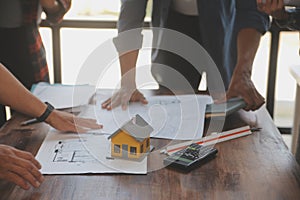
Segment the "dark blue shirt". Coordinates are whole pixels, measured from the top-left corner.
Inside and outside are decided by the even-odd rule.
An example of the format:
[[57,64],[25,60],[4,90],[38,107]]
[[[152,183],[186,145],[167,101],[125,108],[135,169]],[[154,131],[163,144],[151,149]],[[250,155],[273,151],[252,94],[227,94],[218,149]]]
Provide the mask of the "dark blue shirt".
[[[236,49],[237,33],[242,29],[247,28],[251,28],[255,29],[263,34],[268,30],[270,24],[269,17],[257,10],[256,0],[198,0],[199,25],[201,32],[202,45],[212,58],[218,67],[224,82],[226,88],[230,81],[236,62],[237,51]],[[126,38],[126,41],[130,41],[135,43],[137,49],[141,48],[143,37],[141,33],[146,12],[146,8],[148,0],[122,0],[121,10],[118,25],[118,31],[121,32],[133,29],[138,29],[130,37]],[[151,21],[153,27],[165,28],[169,11],[171,7],[172,0],[153,0],[152,20]],[[119,38],[115,38],[115,43],[118,50],[122,52],[122,40]],[[159,42],[159,41],[154,34],[153,42]],[[155,59],[155,53],[154,51],[152,59]]]

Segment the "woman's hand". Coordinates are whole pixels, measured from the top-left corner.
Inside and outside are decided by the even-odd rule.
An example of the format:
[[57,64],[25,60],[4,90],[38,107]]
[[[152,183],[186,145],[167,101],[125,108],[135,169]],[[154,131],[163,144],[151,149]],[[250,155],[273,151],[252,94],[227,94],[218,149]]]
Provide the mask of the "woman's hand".
[[61,111],[55,110],[49,115],[49,116],[46,120],[47,123],[56,129],[60,131],[66,132],[70,132],[83,133],[89,131],[87,130],[96,129],[100,129],[104,126],[97,124],[97,120],[93,119],[89,119],[77,117],[69,113]]

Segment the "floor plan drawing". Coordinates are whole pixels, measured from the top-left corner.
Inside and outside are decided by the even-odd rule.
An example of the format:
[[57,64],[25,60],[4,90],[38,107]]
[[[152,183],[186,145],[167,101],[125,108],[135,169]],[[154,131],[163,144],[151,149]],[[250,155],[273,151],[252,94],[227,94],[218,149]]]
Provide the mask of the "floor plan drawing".
[[83,145],[83,143],[87,140],[75,139],[74,140],[60,141],[59,140],[55,146],[54,153],[53,162],[72,162],[76,163],[77,162],[81,163],[92,162],[97,162],[95,158],[91,155]]
[[51,130],[48,134],[42,144],[35,158],[41,163],[42,167],[41,172],[44,174],[73,174],[96,173],[119,173],[142,174],[147,174],[147,158],[140,162],[129,161],[118,159],[106,159],[110,154],[110,142],[107,138],[107,134],[103,134],[87,133],[83,134],[71,133],[61,133],[55,130]]

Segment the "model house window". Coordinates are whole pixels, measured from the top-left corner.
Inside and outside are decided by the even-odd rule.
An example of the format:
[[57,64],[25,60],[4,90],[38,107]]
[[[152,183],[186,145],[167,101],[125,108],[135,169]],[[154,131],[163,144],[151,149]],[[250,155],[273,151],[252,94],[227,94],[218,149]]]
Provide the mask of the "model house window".
[[143,153],[143,147],[144,149],[143,143],[140,148],[141,148],[141,151],[139,152]]
[[136,147],[130,147],[130,154],[135,155],[136,155]]
[[150,143],[150,139],[148,138],[146,143],[146,147],[149,147]]
[[120,145],[114,144],[114,153],[118,153],[119,155],[120,151]]

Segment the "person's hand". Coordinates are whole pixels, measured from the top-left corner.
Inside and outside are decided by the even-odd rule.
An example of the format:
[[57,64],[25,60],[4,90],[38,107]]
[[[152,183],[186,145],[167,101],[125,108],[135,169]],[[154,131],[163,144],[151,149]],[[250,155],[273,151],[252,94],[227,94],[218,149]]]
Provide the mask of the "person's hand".
[[59,5],[57,1],[55,0],[40,0],[40,3],[44,10],[45,8],[46,10],[51,12],[55,12],[59,10]]
[[247,73],[234,73],[231,80],[228,90],[226,94],[226,98],[229,99],[235,97],[239,97],[243,98],[247,105],[245,109],[246,111],[259,109],[265,102],[265,100],[261,95],[256,89],[251,79],[251,75]]
[[121,105],[123,110],[126,110],[128,105],[128,102],[140,102],[143,104],[147,104],[148,102],[140,91],[135,88],[129,89],[125,87],[121,87],[113,96],[102,103],[102,108],[105,109],[110,110],[120,105]]
[[283,0],[257,0],[258,11],[259,9],[261,12],[265,12],[266,14],[270,15],[276,19],[282,19],[286,18],[286,14],[284,8],[284,4]]
[[[42,8],[48,12],[53,13],[58,12],[61,8],[61,7],[57,0],[40,0],[40,5],[41,3]],[[71,5],[71,0],[68,0],[66,1],[67,5]]]
[[51,8],[55,7],[58,3],[56,0],[40,0],[40,3],[42,7]]
[[46,120],[47,123],[53,127],[60,131],[67,132],[85,133],[86,132],[91,129],[100,129],[104,126],[97,124],[97,120],[93,119],[89,119],[77,117],[69,113],[56,110],[53,110],[53,111]]
[[17,185],[26,190],[30,189],[30,185],[36,188],[43,182],[44,178],[40,172],[41,166],[31,153],[19,150],[9,146],[5,145],[0,145],[0,178],[16,184]]

